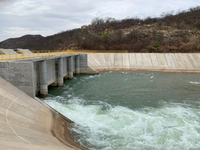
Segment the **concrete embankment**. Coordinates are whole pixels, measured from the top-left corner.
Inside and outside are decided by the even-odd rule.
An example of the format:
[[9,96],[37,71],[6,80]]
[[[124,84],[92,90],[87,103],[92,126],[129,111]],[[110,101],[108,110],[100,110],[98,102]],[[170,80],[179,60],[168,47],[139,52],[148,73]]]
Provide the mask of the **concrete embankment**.
[[32,98],[17,88],[0,77],[0,149],[3,150],[60,150],[83,149],[79,147],[79,145],[74,142],[72,137],[68,128],[74,123],[68,119],[44,104],[39,100],[38,101]]
[[108,53],[102,54],[104,53],[98,53],[100,54],[94,53],[96,54],[88,54],[88,63],[89,67],[96,71],[100,72],[103,71],[140,71],[157,72],[155,71],[162,72],[200,72],[200,53],[147,53],[123,53],[125,54],[120,53],[114,54]]

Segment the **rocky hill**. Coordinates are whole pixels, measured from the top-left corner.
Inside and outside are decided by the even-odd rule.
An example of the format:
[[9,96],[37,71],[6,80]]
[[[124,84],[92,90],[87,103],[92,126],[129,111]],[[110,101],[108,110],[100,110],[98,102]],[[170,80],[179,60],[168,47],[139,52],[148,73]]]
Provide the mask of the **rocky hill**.
[[[133,18],[126,19],[120,20],[116,20],[113,18],[97,18],[93,19],[90,25],[84,25],[79,29],[75,29],[68,31],[62,32],[51,36],[40,38],[30,42],[23,42],[26,43],[19,46],[22,48],[26,48],[34,50],[55,50],[78,49],[105,50],[129,50],[129,52],[195,52],[200,52],[200,7],[195,7],[185,11],[180,11],[174,14],[170,12],[162,14],[162,17],[158,18],[151,18],[149,17],[145,19]],[[10,48],[16,47],[10,43]],[[18,43],[18,40],[16,39],[15,43]]]
[[40,35],[24,35],[24,36],[17,38],[11,38],[4,41],[0,42],[0,48],[8,48],[12,49],[19,48],[23,47],[25,44],[30,43],[33,41],[38,40],[44,37]]

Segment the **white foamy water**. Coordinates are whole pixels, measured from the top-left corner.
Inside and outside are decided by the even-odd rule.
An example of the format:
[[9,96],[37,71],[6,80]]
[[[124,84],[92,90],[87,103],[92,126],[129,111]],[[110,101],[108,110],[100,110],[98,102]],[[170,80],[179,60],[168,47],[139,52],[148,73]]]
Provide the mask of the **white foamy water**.
[[199,88],[200,78],[200,74],[170,74],[148,73],[115,73],[111,72],[93,76],[89,75],[83,75],[75,76],[74,80],[67,80],[63,87],[49,89],[50,96],[44,100],[44,101],[70,119],[75,122],[73,128],[71,129],[76,141],[82,145],[92,150],[177,150],[200,150],[200,92]]
[[190,81],[191,84],[200,84],[200,82],[194,82]]
[[102,109],[102,105],[82,105],[82,99],[74,98],[67,104],[62,104],[53,100],[45,100],[45,102],[75,122],[75,126],[71,130],[76,133],[77,141],[91,149],[118,150],[118,149],[131,150],[142,150],[146,149],[171,150],[169,149],[179,150],[200,149],[200,115],[199,106],[194,107],[193,105],[184,103],[171,103],[161,102],[163,107],[155,108],[150,107],[134,110],[125,107],[119,106],[115,106],[113,107],[108,104],[104,103],[104,105],[107,105],[107,109]]

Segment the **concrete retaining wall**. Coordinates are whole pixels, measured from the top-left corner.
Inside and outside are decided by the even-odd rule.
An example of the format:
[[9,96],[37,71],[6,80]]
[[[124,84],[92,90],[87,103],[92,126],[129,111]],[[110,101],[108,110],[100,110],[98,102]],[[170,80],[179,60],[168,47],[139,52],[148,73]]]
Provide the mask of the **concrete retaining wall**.
[[154,71],[163,72],[200,72],[200,53],[116,53],[118,54],[110,53],[96,53],[92,54],[88,54],[88,63],[89,67],[96,71],[141,71],[156,72]]
[[22,62],[0,62],[0,76],[11,83],[16,86],[20,89],[26,93],[31,96],[34,96],[35,90],[35,85],[34,78],[35,80],[34,73],[34,68],[33,63],[29,62],[25,62],[21,61]]

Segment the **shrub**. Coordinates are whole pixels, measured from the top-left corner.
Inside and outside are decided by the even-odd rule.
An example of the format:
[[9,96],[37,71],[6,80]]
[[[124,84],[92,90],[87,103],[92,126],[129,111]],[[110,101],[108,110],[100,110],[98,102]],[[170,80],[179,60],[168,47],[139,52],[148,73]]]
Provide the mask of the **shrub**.
[[160,43],[157,41],[153,41],[153,45],[156,49],[157,48],[160,46]]
[[101,36],[103,41],[106,42],[107,42],[109,38],[109,34],[106,32],[107,33],[103,33],[102,36]]

